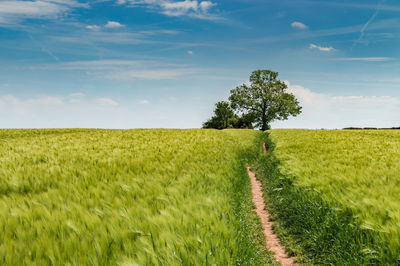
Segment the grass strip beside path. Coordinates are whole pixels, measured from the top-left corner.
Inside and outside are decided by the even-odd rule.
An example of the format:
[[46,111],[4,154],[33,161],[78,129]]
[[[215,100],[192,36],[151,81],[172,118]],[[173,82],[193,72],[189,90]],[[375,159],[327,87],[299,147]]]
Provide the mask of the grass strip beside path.
[[275,229],[283,244],[294,254],[298,255],[299,261],[304,263],[319,264],[350,265],[383,265],[381,264],[392,265],[399,263],[399,254],[391,251],[380,234],[362,226],[352,210],[342,205],[326,201],[319,192],[308,187],[296,185],[292,176],[282,174],[282,164],[276,157],[274,151],[276,144],[269,138],[269,133],[265,133],[265,139],[269,152],[261,157],[255,168],[258,179],[262,181],[265,200],[275,225]]

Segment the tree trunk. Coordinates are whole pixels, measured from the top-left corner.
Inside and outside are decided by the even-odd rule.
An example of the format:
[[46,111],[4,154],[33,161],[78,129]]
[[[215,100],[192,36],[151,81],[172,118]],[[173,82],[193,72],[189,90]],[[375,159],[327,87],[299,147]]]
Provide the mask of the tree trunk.
[[264,117],[263,116],[262,122],[262,126],[261,130],[264,131],[269,130],[270,129],[270,125],[269,125]]
[[265,129],[266,127],[266,122],[263,114],[262,121],[262,125],[261,130],[263,131],[267,130]]
[[270,126],[266,121],[265,124],[263,120],[262,131],[263,131],[269,130],[270,128]]
[[269,127],[269,126],[267,122],[267,117],[266,113],[267,109],[267,103],[265,102],[263,103],[262,114],[262,126],[261,130],[264,131],[270,128]]

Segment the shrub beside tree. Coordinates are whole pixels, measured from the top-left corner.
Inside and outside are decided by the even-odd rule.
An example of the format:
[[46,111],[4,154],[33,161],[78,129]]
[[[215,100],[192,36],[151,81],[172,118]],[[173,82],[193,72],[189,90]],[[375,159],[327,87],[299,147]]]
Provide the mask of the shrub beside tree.
[[270,129],[270,124],[276,120],[286,120],[291,116],[296,116],[301,113],[302,108],[295,96],[287,91],[287,85],[283,82],[277,79],[279,73],[268,70],[255,70],[250,77],[250,85],[243,84],[232,90],[229,99],[230,102],[223,101],[216,104],[215,115],[209,120],[203,124],[203,128],[214,128],[219,129],[230,128],[252,128],[254,126],[264,131]]
[[214,116],[203,124],[203,128],[225,129],[226,128],[248,128],[252,129],[253,128],[252,124],[254,119],[251,115],[244,114],[240,116],[234,113],[234,111],[231,107],[229,102],[223,101],[215,103]]
[[230,103],[225,101],[220,101],[215,104],[214,116],[210,117],[212,118],[204,123],[203,124],[203,128],[225,129],[226,128],[230,127],[232,120],[235,116],[233,109],[230,107]]

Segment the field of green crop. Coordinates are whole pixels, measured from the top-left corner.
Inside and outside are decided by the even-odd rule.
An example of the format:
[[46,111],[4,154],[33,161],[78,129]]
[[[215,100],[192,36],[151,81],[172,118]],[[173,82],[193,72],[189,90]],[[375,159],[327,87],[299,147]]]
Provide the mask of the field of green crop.
[[[347,252],[348,258],[343,258],[343,262],[356,256],[356,252],[365,258],[364,263],[389,264],[400,263],[400,131],[388,130],[384,131],[318,130],[271,130],[269,134],[274,155],[278,163],[277,167],[281,175],[269,184],[275,191],[271,190],[270,195],[274,198],[288,198],[292,196],[296,203],[287,202],[287,207],[301,210],[291,216],[275,211],[292,234],[304,235],[303,247],[314,252],[319,252],[321,256],[331,256],[327,253],[334,254],[329,262],[334,262]],[[292,184],[293,188],[290,192],[281,192],[284,188],[284,184]],[[288,222],[293,219],[304,220],[301,225],[295,221]],[[321,198],[316,205],[314,198]],[[334,237],[343,232],[343,237]],[[343,250],[335,255],[339,247]],[[307,220],[305,214],[311,217],[316,216]],[[354,254],[350,253],[352,249],[357,250]],[[277,175],[270,171],[271,176]],[[314,243],[309,239],[315,238]],[[284,176],[290,180],[285,181]],[[325,252],[322,247],[327,247]]]
[[213,265],[258,265],[272,262],[271,257],[262,247],[263,237],[260,223],[252,210],[251,189],[245,166],[260,153],[260,133],[250,130],[84,130],[78,129],[50,130],[0,130],[0,264],[15,265],[31,264],[42,265],[192,265],[196,264]]
[[[0,130],[0,264],[15,265],[183,265],[255,265],[276,264],[263,245],[264,239],[260,222],[253,209],[251,198],[251,187],[245,166],[254,163],[258,178],[262,181],[267,204],[275,223],[275,228],[289,252],[297,254],[302,262],[313,264],[400,264],[400,131],[292,130],[272,130],[265,134],[250,130],[126,130],[48,129],[44,130]],[[265,138],[270,152],[261,156],[261,143]]]

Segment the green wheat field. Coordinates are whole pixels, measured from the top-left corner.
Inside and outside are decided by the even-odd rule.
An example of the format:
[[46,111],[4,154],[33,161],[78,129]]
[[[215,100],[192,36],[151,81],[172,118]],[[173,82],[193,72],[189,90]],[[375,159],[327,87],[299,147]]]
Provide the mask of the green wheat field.
[[[277,265],[265,247],[261,224],[253,209],[250,181],[245,167],[250,164],[263,184],[264,196],[275,223],[277,232],[289,253],[298,256],[299,261],[308,264],[358,265],[400,264],[400,131],[304,130],[271,130],[265,133],[253,130],[166,130],[162,129],[134,130],[56,129],[27,130],[0,130],[0,265]],[[262,153],[262,141],[266,141],[269,150],[267,154]]]
[[[400,131],[394,130],[271,130],[270,135],[274,148],[273,152],[279,162],[278,169],[282,175],[292,181],[295,189],[302,194],[308,194],[320,199],[335,213],[346,213],[353,216],[352,222],[353,232],[359,230],[352,238],[346,239],[342,238],[334,239],[330,237],[342,229],[338,227],[337,232],[330,232],[327,220],[314,217],[314,222],[310,221],[309,228],[302,227],[304,231],[308,231],[308,237],[315,237],[320,252],[324,242],[328,248],[342,245],[343,250],[338,252],[331,249],[334,255],[330,263],[340,260],[342,256],[350,255],[355,258],[355,254],[350,253],[350,249],[359,249],[362,258],[355,259],[355,264],[400,264]],[[287,223],[286,226],[296,230],[302,229],[299,225]],[[325,224],[325,228],[314,227],[313,223]],[[314,207],[304,206],[304,214]],[[347,257],[342,263],[352,259]],[[325,262],[322,257],[319,263]],[[344,219],[340,219],[337,223],[341,223]],[[289,193],[284,197],[290,197]]]
[[259,150],[257,142],[261,133],[250,130],[232,131],[196,130],[0,130],[0,264],[17,265],[194,265],[200,262],[207,265],[268,264],[272,262],[262,245],[264,240],[256,214],[252,213],[251,188],[245,167]]

